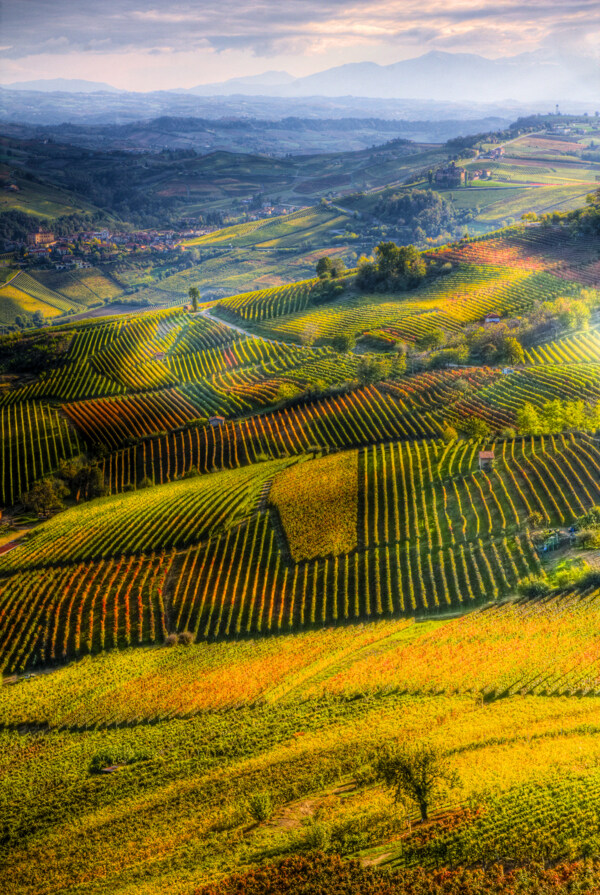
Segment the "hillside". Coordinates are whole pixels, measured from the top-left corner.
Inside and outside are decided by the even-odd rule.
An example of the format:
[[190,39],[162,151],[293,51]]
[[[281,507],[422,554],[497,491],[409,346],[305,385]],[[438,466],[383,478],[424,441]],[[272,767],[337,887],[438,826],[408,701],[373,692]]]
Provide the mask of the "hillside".
[[[0,663],[4,676],[0,706],[0,761],[7,772],[2,794],[0,852],[7,895],[75,892],[180,893],[279,892],[277,863],[310,853],[308,874],[363,872],[334,858],[359,857],[375,894],[391,873],[449,868],[437,892],[513,893],[511,874],[559,872],[584,887],[599,869],[581,862],[596,855],[600,824],[598,790],[600,667],[597,642],[600,569],[600,312],[599,196],[593,193],[584,207],[419,251],[383,241],[372,257],[347,270],[321,240],[352,211],[324,204],[285,217],[249,222],[196,239],[185,251],[224,244],[239,252],[294,245],[300,232],[314,252],[310,277],[211,300],[190,311],[179,302],[133,314],[69,321],[0,337]],[[412,802],[394,806],[376,771],[382,754],[395,742],[423,742],[442,750],[461,784],[442,793],[423,824]],[[48,272],[36,280],[23,271],[0,289],[61,312],[91,305],[93,296],[118,285],[116,274]],[[492,889],[490,863],[507,876]]]

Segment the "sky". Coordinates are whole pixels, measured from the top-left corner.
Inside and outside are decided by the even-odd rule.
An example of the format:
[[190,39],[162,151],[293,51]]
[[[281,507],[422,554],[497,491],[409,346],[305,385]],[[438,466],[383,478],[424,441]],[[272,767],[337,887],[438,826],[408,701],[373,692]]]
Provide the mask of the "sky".
[[385,65],[435,50],[475,53],[492,58],[537,51],[600,55],[600,3],[596,0],[366,0],[193,0],[189,2],[148,0],[0,0],[0,83],[58,77],[102,81],[123,89],[142,91],[188,87],[277,69],[299,77],[349,62],[372,61]]

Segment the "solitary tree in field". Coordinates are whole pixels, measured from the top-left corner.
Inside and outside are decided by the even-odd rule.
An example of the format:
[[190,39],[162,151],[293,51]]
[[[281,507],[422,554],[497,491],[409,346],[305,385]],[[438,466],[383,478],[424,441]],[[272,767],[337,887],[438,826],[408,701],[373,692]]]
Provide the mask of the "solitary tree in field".
[[427,743],[410,744],[389,749],[381,756],[375,766],[376,776],[388,788],[392,790],[395,802],[411,802],[418,806],[422,822],[427,821],[432,803],[446,790],[458,785],[458,778],[455,771],[450,767],[447,757],[434,745]]
[[200,295],[199,290],[196,286],[192,286],[189,290],[188,294],[193,306],[193,311],[197,312],[198,308],[198,304],[200,299]]

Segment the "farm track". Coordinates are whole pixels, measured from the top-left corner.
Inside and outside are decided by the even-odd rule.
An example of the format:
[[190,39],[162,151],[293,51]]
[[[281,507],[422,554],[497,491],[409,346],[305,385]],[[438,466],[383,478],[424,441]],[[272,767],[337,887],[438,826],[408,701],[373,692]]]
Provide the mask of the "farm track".
[[224,324],[224,325],[248,338],[257,338],[268,343],[280,345],[285,347],[289,347],[294,344],[280,340],[269,338],[259,334],[243,328],[236,324],[234,324],[224,317],[219,317],[210,313],[210,309],[197,312],[199,315],[216,322]]

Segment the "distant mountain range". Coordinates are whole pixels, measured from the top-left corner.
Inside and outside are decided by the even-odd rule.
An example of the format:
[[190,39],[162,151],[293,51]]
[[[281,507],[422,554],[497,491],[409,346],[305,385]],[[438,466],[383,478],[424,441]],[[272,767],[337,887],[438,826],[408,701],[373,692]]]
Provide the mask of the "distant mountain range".
[[[471,101],[486,103],[510,100],[522,102],[556,102],[574,100],[600,104],[600,65],[595,58],[583,56],[555,56],[543,51],[493,60],[477,55],[433,51],[421,56],[389,65],[380,65],[374,62],[352,63],[336,67],[305,77],[295,78],[286,72],[270,71],[258,75],[174,90],[169,92],[199,96],[264,96],[284,98],[320,97],[368,97],[386,99],[397,98],[460,102]],[[5,85],[10,89],[50,92],[60,91],[73,93],[122,92],[107,84],[78,80],[53,79]]]
[[7,88],[15,90],[21,90],[51,93],[56,92],[79,93],[95,93],[100,92],[119,93],[123,91],[106,83],[75,79],[54,78],[56,79],[47,79],[17,82],[6,85]]

